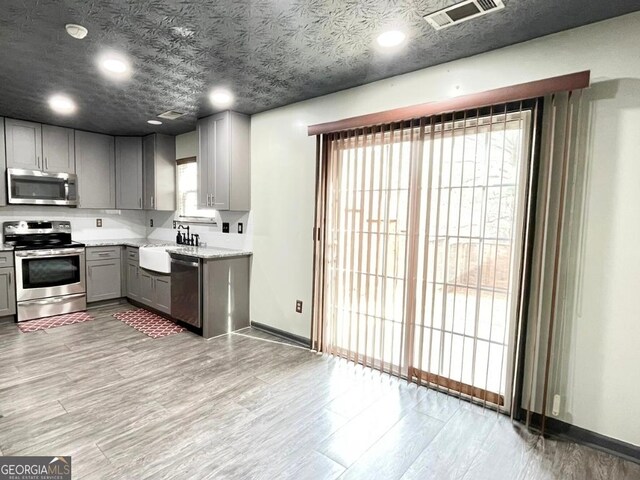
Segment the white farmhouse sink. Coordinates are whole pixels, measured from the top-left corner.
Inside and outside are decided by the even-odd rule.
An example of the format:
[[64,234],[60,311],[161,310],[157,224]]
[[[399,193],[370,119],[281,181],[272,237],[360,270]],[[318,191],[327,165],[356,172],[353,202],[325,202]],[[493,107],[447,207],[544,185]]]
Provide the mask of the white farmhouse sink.
[[139,267],[161,273],[171,273],[171,259],[164,246],[157,246],[153,247],[139,247]]

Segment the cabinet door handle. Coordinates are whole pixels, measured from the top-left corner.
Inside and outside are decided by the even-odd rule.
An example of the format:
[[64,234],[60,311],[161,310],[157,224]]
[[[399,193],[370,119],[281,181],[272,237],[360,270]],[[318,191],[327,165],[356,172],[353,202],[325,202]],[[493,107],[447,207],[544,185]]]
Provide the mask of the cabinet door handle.
[[10,287],[12,283],[12,276],[14,276],[10,273],[9,272],[8,279],[8,283]]
[[44,157],[44,160],[45,170],[48,170],[48,157]]
[[40,158],[41,157],[37,156],[37,164],[38,168],[41,168]]
[[155,197],[151,196],[151,208],[154,208],[154,198]]
[[139,205],[141,209],[142,207],[142,199],[140,196],[139,201]]

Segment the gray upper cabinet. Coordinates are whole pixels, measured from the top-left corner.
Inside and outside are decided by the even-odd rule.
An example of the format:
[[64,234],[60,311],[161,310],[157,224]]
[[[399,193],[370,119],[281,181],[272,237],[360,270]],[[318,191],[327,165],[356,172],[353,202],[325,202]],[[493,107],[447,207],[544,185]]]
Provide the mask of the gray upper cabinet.
[[143,137],[143,155],[144,161],[143,166],[144,178],[143,191],[144,195],[143,204],[144,209],[149,210],[175,211],[176,207],[175,180],[176,165],[175,158],[175,137],[161,134],[153,134]]
[[142,137],[116,137],[115,142],[116,176],[116,208],[123,209],[142,209],[143,172],[142,141]]
[[0,206],[5,206],[7,198],[6,185],[6,153],[5,146],[4,123],[4,118],[0,117],[0,174],[2,174],[2,178],[0,180]]
[[75,131],[75,140],[76,168],[78,178],[79,200],[79,208],[86,208],[105,209],[116,208],[115,138],[111,136],[81,131]]
[[75,153],[74,130],[72,129],[6,118],[5,125],[7,167],[34,170],[39,170],[57,173],[75,173]]
[[7,168],[18,168],[32,170],[40,170],[42,167],[42,129],[41,124],[12,119],[5,119],[6,154]]
[[227,111],[198,120],[198,143],[199,207],[204,208],[212,208],[219,210],[250,211],[250,117],[231,111]]
[[42,169],[47,172],[64,173],[76,173],[75,156],[74,129],[48,125],[42,125],[42,142],[43,156]]

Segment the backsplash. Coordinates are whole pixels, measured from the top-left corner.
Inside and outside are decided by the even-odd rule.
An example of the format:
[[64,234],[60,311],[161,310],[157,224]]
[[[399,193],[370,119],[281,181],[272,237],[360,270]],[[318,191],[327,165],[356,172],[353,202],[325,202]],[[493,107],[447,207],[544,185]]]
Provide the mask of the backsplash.
[[[122,239],[127,238],[150,238],[168,241],[175,241],[177,231],[173,229],[174,212],[163,212],[128,210],[108,210],[76,209],[67,207],[37,206],[9,206],[0,208],[0,222],[23,220],[71,220],[73,239],[77,241]],[[191,233],[197,233],[207,246],[247,250],[252,250],[252,235],[251,214],[246,212],[216,212],[217,224],[189,224]],[[230,233],[222,233],[222,222],[230,222]],[[237,234],[238,221],[243,223],[243,234]],[[96,227],[96,219],[102,219],[102,227]],[[154,222],[154,227],[149,226],[151,218]]]
[[[226,212],[216,212],[217,225],[192,223],[184,224],[190,226],[190,232],[198,234],[200,241],[206,242],[207,246],[214,247],[248,250],[252,250],[252,218],[250,212]],[[160,212],[148,211],[146,221],[147,229],[146,236],[153,239],[169,241],[176,241],[177,230],[173,229],[174,212]],[[222,222],[229,222],[230,229],[228,233],[222,233]],[[238,222],[243,224],[243,234],[237,234]],[[155,227],[149,227],[151,218]]]
[[[72,238],[77,241],[126,238],[140,238],[146,236],[145,211],[76,209],[67,207],[37,206],[8,206],[0,208],[0,222],[23,220],[69,220],[72,225]],[[102,219],[102,228],[96,227],[96,219]]]

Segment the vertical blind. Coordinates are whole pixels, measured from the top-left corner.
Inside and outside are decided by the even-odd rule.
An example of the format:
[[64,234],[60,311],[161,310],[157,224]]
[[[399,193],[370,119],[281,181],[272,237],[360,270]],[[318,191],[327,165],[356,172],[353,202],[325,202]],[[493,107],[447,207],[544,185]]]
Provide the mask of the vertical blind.
[[365,365],[497,405],[504,405],[513,348],[512,336],[520,281],[524,215],[534,104],[521,102],[326,135],[320,140],[324,154],[318,158],[322,170],[317,207],[324,221],[320,248],[316,250],[316,299],[314,311],[314,341],[318,349]]
[[563,386],[562,360],[580,283],[569,282],[582,240],[572,226],[580,212],[584,186],[579,186],[582,144],[589,127],[581,118],[582,89],[589,86],[590,72],[583,71],[450,99],[309,126],[309,135],[317,135],[317,166],[312,345],[317,351],[335,355],[506,411],[544,433],[546,416],[563,408],[551,399]]

